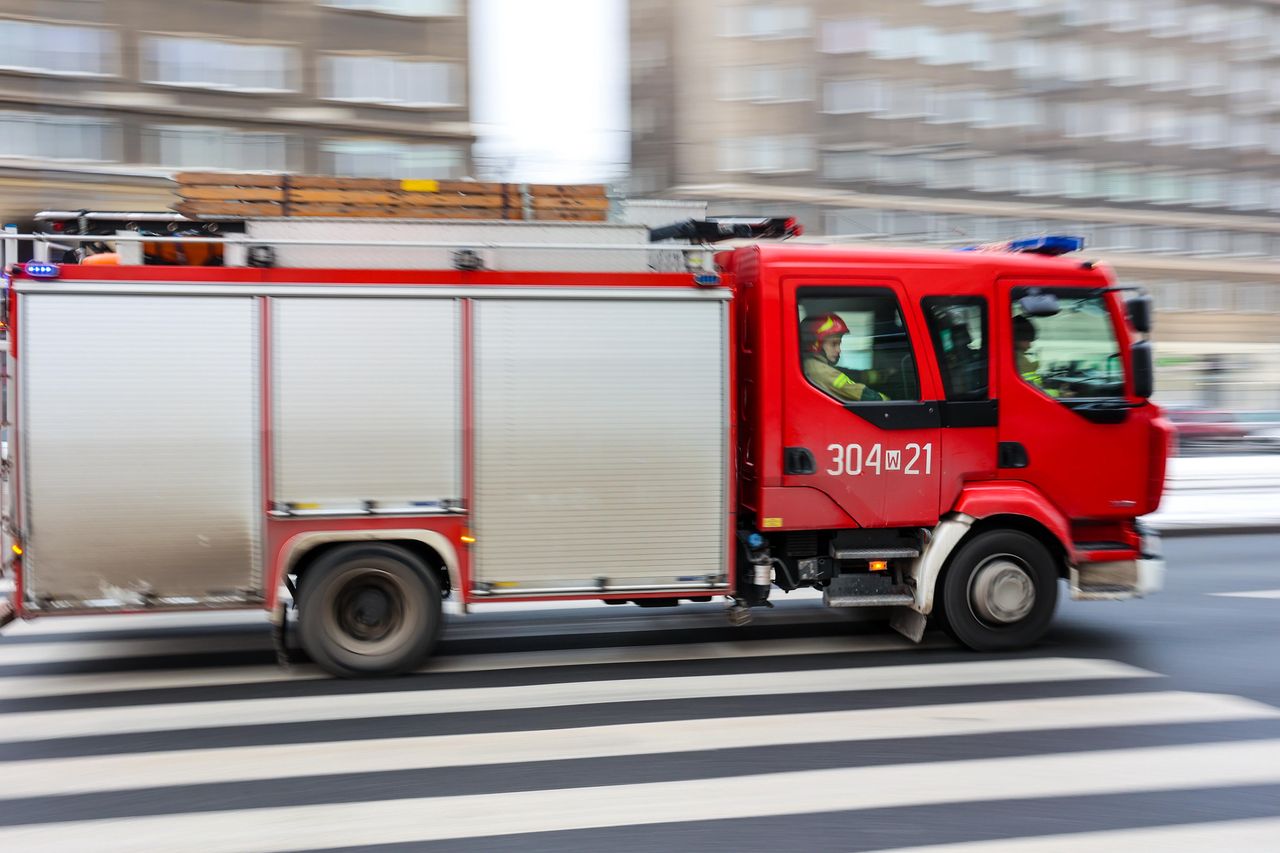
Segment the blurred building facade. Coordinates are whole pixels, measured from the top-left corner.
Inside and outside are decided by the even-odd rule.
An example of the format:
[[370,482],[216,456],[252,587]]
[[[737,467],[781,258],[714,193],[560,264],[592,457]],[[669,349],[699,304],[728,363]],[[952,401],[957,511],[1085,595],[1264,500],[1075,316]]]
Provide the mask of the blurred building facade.
[[468,22],[464,0],[0,0],[0,212],[8,222],[41,209],[164,209],[171,201],[164,178],[175,170],[282,170],[333,175],[450,178],[470,174],[473,135],[469,111]]
[[1164,400],[1194,406],[1280,409],[1280,4],[1273,2],[1194,2],[1187,0],[709,0],[631,0],[632,193],[709,198],[723,211],[797,214],[811,232],[849,239],[951,245],[1046,233],[1076,233],[1128,283],[1149,286],[1160,308],[1159,347]]

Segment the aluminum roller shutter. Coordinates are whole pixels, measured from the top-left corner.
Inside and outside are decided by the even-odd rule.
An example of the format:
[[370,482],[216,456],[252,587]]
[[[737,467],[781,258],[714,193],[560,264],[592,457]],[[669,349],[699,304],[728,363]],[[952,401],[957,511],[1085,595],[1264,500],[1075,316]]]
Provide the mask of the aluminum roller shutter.
[[498,300],[477,302],[475,317],[475,572],[480,584],[501,584],[491,592],[518,593],[521,588],[676,586],[724,575],[727,524],[726,303],[719,301],[602,301]]
[[271,299],[274,455],[274,502],[326,509],[357,509],[366,502],[381,510],[438,509],[441,503],[460,500],[459,308],[452,299],[331,297]]
[[26,577],[30,597],[71,603],[138,604],[143,592],[160,599],[191,597],[178,604],[244,596],[244,590],[260,590],[260,319],[256,299],[229,297],[27,294],[22,297],[21,421],[27,532]]

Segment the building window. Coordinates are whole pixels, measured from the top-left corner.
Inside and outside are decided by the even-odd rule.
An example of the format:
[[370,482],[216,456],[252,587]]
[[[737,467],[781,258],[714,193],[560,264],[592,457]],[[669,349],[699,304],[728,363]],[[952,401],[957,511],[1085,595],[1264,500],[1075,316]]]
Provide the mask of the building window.
[[453,63],[416,61],[370,56],[326,56],[324,60],[324,97],[333,100],[415,107],[457,106],[461,101],[461,69]]
[[970,156],[941,156],[925,158],[926,178],[926,186],[935,189],[971,189],[975,183],[975,159]]
[[452,179],[462,177],[467,166],[464,150],[456,146],[443,144],[411,144],[380,140],[327,140],[320,146],[328,174],[357,177],[390,178]]
[[1154,145],[1171,145],[1180,143],[1184,139],[1185,125],[1182,113],[1176,109],[1153,106],[1146,109],[1146,137]]
[[1148,174],[1145,181],[1146,187],[1145,196],[1152,202],[1158,204],[1183,204],[1187,202],[1187,183],[1185,174],[1173,171],[1153,172]]
[[742,66],[721,68],[719,72],[721,98],[725,100],[744,100],[760,103],[806,101],[813,99],[814,81],[812,69],[805,67],[767,66]]
[[1169,281],[1161,284],[1154,289],[1154,294],[1157,310],[1164,311],[1184,311],[1190,309],[1189,286],[1187,282],[1177,281]]
[[773,3],[758,2],[754,3],[730,3],[722,9],[722,35],[729,37],[743,37],[761,39],[803,38],[810,35],[812,25],[810,8],[803,6],[784,6]]
[[737,172],[783,172],[810,171],[815,168],[816,151],[813,137],[806,135],[782,135],[733,138],[721,140],[718,167],[720,171]]
[[1178,89],[1183,83],[1183,67],[1182,58],[1177,54],[1169,52],[1150,53],[1144,58],[1145,78],[1145,84],[1158,91],[1170,91]]
[[886,84],[874,79],[854,79],[827,82],[824,86],[824,112],[832,114],[861,113],[875,113],[883,111],[886,107]]
[[1187,235],[1184,229],[1173,227],[1157,227],[1149,230],[1149,245],[1154,251],[1178,253],[1187,251]]
[[885,85],[886,99],[885,110],[875,117],[886,119],[929,118],[932,100],[931,94],[932,89],[928,84],[913,82],[899,82]]
[[855,18],[844,20],[828,21],[823,23],[820,33],[820,50],[825,53],[836,54],[868,52],[872,47],[880,22],[869,18]]
[[1266,186],[1259,176],[1246,174],[1229,180],[1226,187],[1228,206],[1238,210],[1258,210],[1265,209],[1267,205],[1266,192]]
[[1141,62],[1133,50],[1123,46],[1099,47],[1096,54],[1101,70],[1101,76],[1113,86],[1126,86],[1135,85],[1141,82]]
[[202,168],[259,171],[287,171],[289,167],[288,140],[284,134],[236,131],[225,127],[185,125],[159,125],[149,127],[145,133],[146,155],[149,162],[176,168]]
[[110,75],[117,72],[117,37],[114,31],[100,28],[58,25],[46,23],[4,19],[0,21],[0,68],[51,74],[82,75]]
[[1224,232],[1207,230],[1192,230],[1190,234],[1189,246],[1192,254],[1223,254],[1227,248],[1227,236]]
[[866,181],[875,180],[878,174],[874,155],[867,151],[835,151],[826,153],[823,159],[823,172],[826,179],[834,181]]
[[1221,282],[1197,282],[1192,285],[1192,306],[1194,310],[1203,311],[1220,311],[1229,310],[1230,304],[1227,289]]
[[1267,252],[1267,235],[1254,232],[1233,232],[1230,236],[1230,253],[1234,255],[1249,256],[1265,256]]
[[1190,87],[1192,94],[1200,96],[1222,94],[1228,90],[1228,72],[1225,62],[1215,58],[1204,58],[1193,62],[1191,66]]
[[461,0],[322,0],[323,5],[344,10],[367,11],[409,17],[441,17],[456,16],[462,13]]
[[0,112],[0,156],[29,158],[41,160],[107,162],[119,160],[119,128],[116,122],[96,118],[79,116],[62,116],[17,112]]
[[1201,149],[1222,147],[1226,144],[1227,126],[1226,118],[1223,114],[1214,112],[1204,112],[1191,114],[1189,124],[1190,136],[1188,141],[1191,147]]
[[1266,283],[1250,283],[1239,285],[1236,289],[1236,310],[1240,312],[1271,312],[1277,301],[1275,297],[1276,293],[1280,293],[1276,286]]
[[296,88],[293,80],[296,57],[294,49],[278,45],[237,43],[223,40],[169,36],[148,36],[143,39],[143,80],[150,83],[247,92],[291,91]]

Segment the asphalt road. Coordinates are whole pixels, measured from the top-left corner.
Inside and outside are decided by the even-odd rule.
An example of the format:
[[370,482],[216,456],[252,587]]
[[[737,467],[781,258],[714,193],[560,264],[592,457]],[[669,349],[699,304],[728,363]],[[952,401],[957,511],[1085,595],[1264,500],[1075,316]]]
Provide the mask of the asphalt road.
[[274,665],[267,629],[256,615],[51,620],[12,627],[0,640],[0,849],[265,851],[322,849],[512,851],[787,850],[1085,851],[1126,849],[1274,851],[1280,845],[1280,535],[1167,539],[1169,589],[1137,603],[1061,603],[1055,629],[1037,649],[1011,655],[970,654],[933,633],[917,648],[871,617],[823,610],[814,600],[787,600],[745,629],[733,629],[714,604],[655,611],[631,607],[488,611],[452,621],[432,671],[401,679],[358,682],[331,681],[306,665],[285,673]]

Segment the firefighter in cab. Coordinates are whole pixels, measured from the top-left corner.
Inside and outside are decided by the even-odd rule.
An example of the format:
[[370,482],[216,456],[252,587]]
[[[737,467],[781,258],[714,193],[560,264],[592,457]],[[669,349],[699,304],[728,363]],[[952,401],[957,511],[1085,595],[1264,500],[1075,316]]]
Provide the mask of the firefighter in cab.
[[803,319],[800,325],[803,372],[810,382],[831,396],[844,401],[878,401],[890,398],[853,379],[837,366],[841,355],[842,338],[851,331],[845,321],[836,313],[827,313]]
[[1015,355],[1015,365],[1018,373],[1024,380],[1049,396],[1056,397],[1062,395],[1058,389],[1046,387],[1044,378],[1041,372],[1039,358],[1031,349],[1037,338],[1037,330],[1035,324],[1026,316],[1015,316],[1013,320],[1013,336]]

